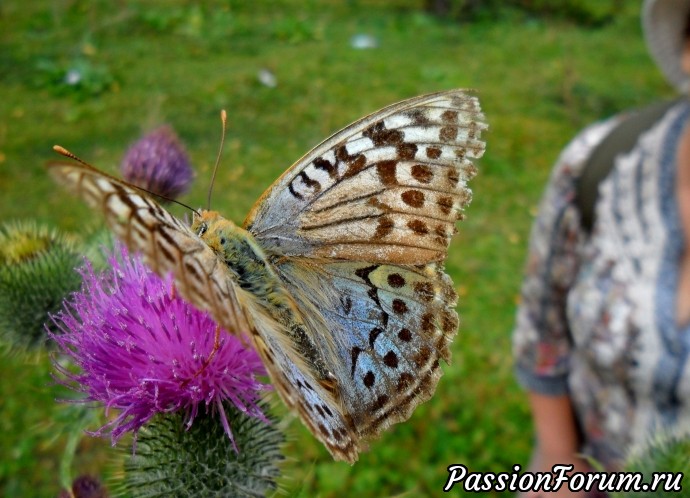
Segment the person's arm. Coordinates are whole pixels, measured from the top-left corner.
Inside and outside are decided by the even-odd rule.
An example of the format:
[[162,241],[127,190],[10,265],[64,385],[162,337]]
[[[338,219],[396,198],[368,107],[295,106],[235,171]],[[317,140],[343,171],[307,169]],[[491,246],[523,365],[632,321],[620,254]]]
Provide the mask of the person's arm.
[[570,398],[568,395],[556,396],[550,396],[529,392],[529,399],[533,417],[539,453],[547,460],[544,464],[552,463],[561,463],[565,460],[571,460],[578,451],[580,443],[579,436]]
[[[532,412],[535,430],[536,442],[529,469],[532,472],[551,472],[554,465],[574,465],[574,472],[586,472],[590,469],[586,462],[581,459],[578,454],[580,445],[579,436],[570,398],[568,395],[552,396],[529,392],[529,399]],[[584,497],[587,493],[571,493],[564,484],[557,492],[538,492],[524,493],[518,496],[522,498],[553,497]]]

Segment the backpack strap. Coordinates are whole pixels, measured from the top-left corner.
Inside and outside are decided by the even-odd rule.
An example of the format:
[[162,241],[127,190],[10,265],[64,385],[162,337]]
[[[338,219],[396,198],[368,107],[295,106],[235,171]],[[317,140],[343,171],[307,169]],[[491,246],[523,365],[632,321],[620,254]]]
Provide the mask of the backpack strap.
[[618,155],[631,151],[636,144],[640,135],[654,125],[672,107],[683,99],[673,99],[675,100],[658,102],[632,112],[623,118],[592,151],[585,164],[576,185],[576,203],[581,215],[581,225],[588,235],[590,234],[595,220],[595,208],[598,197],[599,184],[611,171]]

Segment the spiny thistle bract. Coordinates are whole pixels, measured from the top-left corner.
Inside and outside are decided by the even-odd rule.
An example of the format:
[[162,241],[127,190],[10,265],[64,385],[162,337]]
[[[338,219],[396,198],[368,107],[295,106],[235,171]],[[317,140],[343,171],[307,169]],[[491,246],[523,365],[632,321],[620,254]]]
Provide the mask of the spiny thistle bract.
[[117,496],[146,497],[260,497],[275,490],[280,472],[279,466],[284,457],[281,452],[284,436],[276,426],[276,420],[270,415],[268,424],[256,418],[245,415],[228,403],[224,404],[238,450],[234,449],[215,416],[205,413],[197,417],[192,427],[185,429],[183,414],[167,414],[158,416],[139,432],[135,453],[125,461],[124,478],[111,486]]
[[[623,470],[627,472],[641,472],[643,482],[651,483],[655,472],[674,473],[677,480],[679,472],[686,476],[690,475],[690,429],[684,428],[674,431],[661,431],[655,434],[643,445],[633,449],[626,462]],[[660,483],[661,488],[652,490],[627,493],[611,494],[617,498],[657,498],[665,495],[663,485],[670,486],[674,483],[674,479],[669,476]],[[682,496],[677,493],[669,493],[673,490],[668,488],[669,496]],[[678,483],[682,485],[682,477]]]
[[72,292],[78,290],[81,282],[81,277],[75,270],[84,260],[77,252],[75,245],[65,236],[56,231],[32,222],[8,222],[0,226],[0,341],[12,351],[24,351],[45,345],[47,337],[44,326],[50,313],[55,313],[61,306],[63,299]]

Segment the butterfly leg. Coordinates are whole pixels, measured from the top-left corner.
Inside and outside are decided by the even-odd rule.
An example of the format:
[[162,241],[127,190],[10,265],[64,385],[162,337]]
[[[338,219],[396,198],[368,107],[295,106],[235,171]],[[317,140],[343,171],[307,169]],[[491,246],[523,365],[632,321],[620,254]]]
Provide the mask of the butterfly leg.
[[220,325],[216,325],[214,336],[214,343],[213,348],[210,353],[208,357],[204,362],[200,371],[200,372],[208,366],[213,359],[217,353],[220,347],[220,342],[221,330]]
[[182,383],[182,387],[184,387],[190,382],[197,377],[203,373],[210,364],[213,359],[219,350],[221,343],[221,329],[220,325],[216,325],[214,336],[214,342],[213,347],[207,358],[203,362],[201,368],[190,378],[186,380]]
[[220,325],[216,325],[214,336],[214,344],[212,349],[208,357],[204,361],[200,370],[196,373],[195,373],[194,377],[196,377],[202,373],[206,369],[213,359],[217,353],[220,347],[220,342],[221,330]]

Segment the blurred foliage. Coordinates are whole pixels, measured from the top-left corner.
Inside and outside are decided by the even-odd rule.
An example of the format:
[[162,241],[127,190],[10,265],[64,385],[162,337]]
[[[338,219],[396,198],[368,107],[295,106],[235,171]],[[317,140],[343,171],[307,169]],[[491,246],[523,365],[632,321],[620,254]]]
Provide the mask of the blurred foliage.
[[484,21],[492,19],[499,19],[510,14],[521,14],[525,16],[566,20],[585,27],[597,27],[611,22],[624,11],[623,0],[426,0],[426,9],[439,17],[446,17],[463,21]]
[[[220,136],[219,109],[228,109],[227,143],[215,187],[213,207],[240,224],[259,195],[295,160],[334,131],[379,108],[406,97],[457,87],[476,88],[490,125],[487,152],[471,185],[475,197],[452,245],[446,267],[460,296],[461,330],[452,346],[453,358],[432,400],[419,407],[409,421],[389,429],[354,466],[333,461],[323,447],[295,420],[291,425],[294,436],[287,442],[284,486],[288,496],[438,496],[451,463],[466,463],[470,470],[502,471],[527,462],[533,440],[525,396],[513,381],[510,336],[529,227],[550,168],[561,148],[580,127],[625,108],[644,104],[671,92],[648,57],[639,31],[639,2],[600,3],[621,10],[595,29],[560,16],[533,15],[517,8],[462,23],[429,14],[424,0],[275,0],[271,2],[159,0],[40,0],[33,2],[6,0],[0,4],[0,94],[0,211],[4,219],[31,218],[82,234],[103,223],[83,204],[54,185],[42,165],[55,158],[50,146],[59,143],[111,173],[115,171],[128,145],[143,132],[170,122],[187,146],[198,179],[183,201],[195,206],[203,205]],[[59,393],[50,381],[48,359],[42,354],[33,364],[13,355],[0,362],[0,496],[57,496],[65,434],[55,429],[56,443],[49,445],[36,428],[56,416]],[[118,457],[113,471],[104,471],[104,460],[115,459],[107,441],[85,438],[77,447],[72,475],[93,475],[108,483],[120,476],[124,458]],[[81,89],[66,86],[64,76],[77,61],[86,61],[94,70],[93,82]],[[350,40],[362,33],[378,40],[375,49],[354,49]],[[262,69],[274,74],[276,86],[261,84]],[[186,216],[180,207],[171,208],[177,215]]]
[[112,88],[114,84],[114,77],[106,66],[94,63],[90,60],[85,58],[79,58],[61,63],[48,59],[37,59],[35,66],[36,72],[33,82],[36,89],[47,88],[57,95],[70,94],[81,100],[96,96]]

